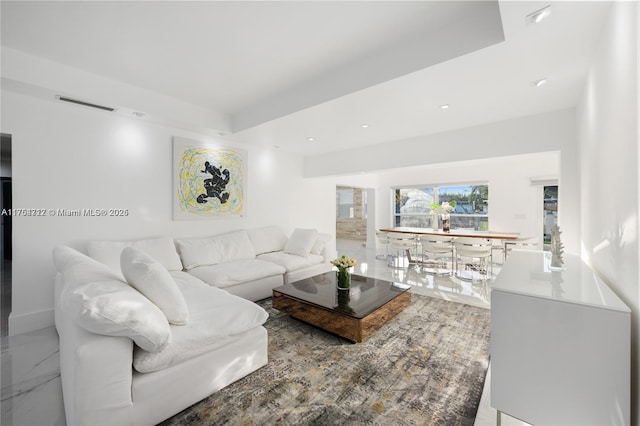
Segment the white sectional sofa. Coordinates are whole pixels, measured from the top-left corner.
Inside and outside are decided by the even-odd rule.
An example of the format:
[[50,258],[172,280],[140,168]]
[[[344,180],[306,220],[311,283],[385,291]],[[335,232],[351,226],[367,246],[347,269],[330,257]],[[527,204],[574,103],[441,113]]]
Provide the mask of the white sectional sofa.
[[204,238],[176,239],[176,245],[185,271],[207,283],[244,298],[255,301],[270,297],[274,288],[288,282],[310,277],[331,270],[330,260],[335,256],[335,246],[330,244],[331,238],[326,234],[319,234],[315,229],[295,229],[289,239],[278,227],[264,227],[246,231],[241,230]]
[[156,424],[259,368],[267,363],[267,332],[263,325],[269,315],[253,301],[271,296],[271,289],[287,281],[314,275],[332,269],[329,260],[335,256],[335,248],[328,235],[319,234],[314,230],[295,230],[289,239],[276,226],[247,230],[241,230],[205,238],[183,239],[161,238],[127,242],[93,241],[87,246],[90,257],[63,245],[54,249],[54,261],[57,270],[56,285],[55,321],[60,338],[61,378],[68,425],[116,424],[127,425]]

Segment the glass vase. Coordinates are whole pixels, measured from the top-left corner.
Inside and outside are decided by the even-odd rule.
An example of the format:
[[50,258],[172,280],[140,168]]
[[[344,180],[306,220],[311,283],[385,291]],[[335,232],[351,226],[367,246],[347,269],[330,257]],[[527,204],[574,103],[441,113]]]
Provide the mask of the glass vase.
[[336,274],[337,276],[337,287],[340,289],[349,289],[350,287],[351,275],[349,271],[347,269],[339,268]]
[[450,214],[446,213],[442,213],[444,214],[441,214],[442,226],[442,230],[445,232],[449,232],[450,230]]

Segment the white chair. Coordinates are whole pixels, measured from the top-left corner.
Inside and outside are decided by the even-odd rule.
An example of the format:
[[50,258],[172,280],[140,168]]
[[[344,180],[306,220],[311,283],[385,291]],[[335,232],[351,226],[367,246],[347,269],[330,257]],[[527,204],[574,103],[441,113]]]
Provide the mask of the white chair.
[[[420,242],[422,249],[423,269],[425,272],[438,274],[441,273],[452,273],[452,269],[454,264],[454,247],[453,243],[454,239],[452,237],[433,235],[424,235],[420,237]],[[449,270],[446,265],[449,259],[451,260],[451,267]],[[427,259],[425,259],[424,253],[428,254]],[[440,265],[444,265],[443,268],[439,268]]]
[[388,255],[388,266],[395,268],[408,268],[411,260],[410,250],[415,249],[416,243],[416,237],[412,234],[390,233],[388,234],[389,243],[388,247],[391,251],[395,250],[395,254]]
[[[376,234],[376,259],[388,259],[389,245],[389,235],[387,232],[377,231]],[[384,247],[384,254],[378,252],[378,246]]]
[[[473,281],[475,271],[485,279],[489,279],[493,276],[492,262],[492,243],[489,239],[465,237],[461,237],[454,240],[454,244],[456,252],[455,257],[455,275],[459,278]],[[466,259],[463,263],[465,272],[461,275],[460,266],[460,258]],[[477,259],[477,264],[473,261]],[[487,272],[489,269],[489,275]],[[489,265],[486,264],[488,261]]]
[[504,259],[506,260],[508,256],[510,251],[514,249],[529,250],[539,250],[539,238],[535,237],[524,237],[519,239],[505,241],[504,248]]

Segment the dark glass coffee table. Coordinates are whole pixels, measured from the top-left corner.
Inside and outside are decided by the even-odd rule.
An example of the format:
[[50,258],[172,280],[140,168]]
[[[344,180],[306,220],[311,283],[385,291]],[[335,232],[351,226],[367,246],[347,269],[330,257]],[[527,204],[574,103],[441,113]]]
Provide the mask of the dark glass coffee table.
[[288,284],[273,289],[272,307],[293,317],[354,342],[362,342],[404,309],[411,304],[410,286],[378,279],[355,275],[351,276],[351,286],[349,290],[337,290],[336,272],[332,271]]

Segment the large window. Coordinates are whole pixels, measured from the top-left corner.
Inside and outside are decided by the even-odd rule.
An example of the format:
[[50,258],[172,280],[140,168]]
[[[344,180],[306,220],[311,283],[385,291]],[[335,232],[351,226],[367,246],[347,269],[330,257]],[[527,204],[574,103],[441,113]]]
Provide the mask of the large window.
[[433,203],[440,204],[445,201],[450,202],[455,200],[456,206],[451,215],[451,228],[458,228],[480,230],[488,230],[488,185],[457,185],[453,186],[431,186],[403,188],[394,188],[395,199],[394,206],[394,226],[413,227],[438,228],[437,217],[430,208]]

